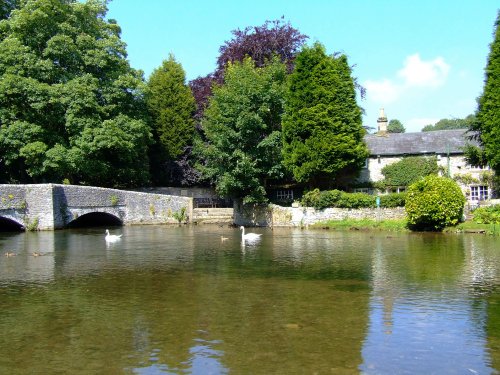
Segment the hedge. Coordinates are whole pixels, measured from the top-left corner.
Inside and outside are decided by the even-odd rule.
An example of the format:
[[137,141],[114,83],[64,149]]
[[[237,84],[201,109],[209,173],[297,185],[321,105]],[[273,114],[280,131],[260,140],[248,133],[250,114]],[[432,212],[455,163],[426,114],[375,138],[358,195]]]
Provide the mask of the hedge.
[[[302,206],[313,207],[317,209],[322,209],[334,207],[339,208],[376,208],[376,196],[363,193],[349,193],[338,190],[319,191],[319,189],[315,189],[304,194],[301,201]],[[380,207],[386,208],[401,207],[405,206],[405,201],[406,193],[393,193],[380,196]]]

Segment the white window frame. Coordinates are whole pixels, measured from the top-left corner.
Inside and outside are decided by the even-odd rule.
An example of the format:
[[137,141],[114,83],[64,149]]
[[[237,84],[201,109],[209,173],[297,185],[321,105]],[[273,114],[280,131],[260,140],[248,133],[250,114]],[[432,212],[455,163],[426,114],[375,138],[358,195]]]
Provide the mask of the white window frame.
[[485,185],[473,185],[469,187],[470,191],[470,200],[473,201],[479,201],[488,200],[490,196],[489,186]]

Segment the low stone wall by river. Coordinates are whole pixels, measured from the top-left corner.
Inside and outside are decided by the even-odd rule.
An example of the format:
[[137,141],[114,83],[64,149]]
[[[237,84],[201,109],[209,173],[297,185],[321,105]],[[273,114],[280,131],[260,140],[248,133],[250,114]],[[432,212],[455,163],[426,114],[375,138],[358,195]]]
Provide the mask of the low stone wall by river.
[[194,208],[193,211],[192,223],[217,224],[233,224],[233,208]]
[[284,207],[276,205],[246,206],[239,203],[235,203],[234,210],[234,222],[236,225],[253,226],[269,226],[296,227],[305,226],[329,220],[337,220],[352,219],[356,220],[365,219],[379,220],[396,219],[402,219],[406,216],[404,207],[392,208],[366,208],[358,209],[336,208],[329,208],[321,210],[317,210],[309,207]]

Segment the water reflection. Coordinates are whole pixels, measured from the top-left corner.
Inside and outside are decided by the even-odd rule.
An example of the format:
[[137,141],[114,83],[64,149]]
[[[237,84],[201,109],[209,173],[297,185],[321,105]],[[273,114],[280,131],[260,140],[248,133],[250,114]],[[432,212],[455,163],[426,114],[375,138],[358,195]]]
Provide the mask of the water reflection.
[[[256,229],[262,236],[259,242],[241,247],[241,232],[235,228],[211,226],[183,227],[122,227],[123,237],[118,243],[106,244],[103,228],[77,229],[44,233],[0,234],[1,254],[8,249],[16,250],[17,257],[0,258],[0,327],[1,373],[132,373],[147,374],[306,373],[486,373],[499,369],[500,337],[500,256],[493,239],[481,236],[397,235],[280,229]],[[32,257],[32,251],[44,252],[42,257]]]
[[[370,327],[363,349],[364,364],[359,368],[368,373],[411,373],[416,371],[420,373],[489,373],[493,371],[488,344],[488,333],[484,331],[484,324],[489,318],[487,313],[488,301],[477,299],[478,280],[489,280],[482,285],[496,288],[500,279],[499,254],[488,251],[489,246],[477,246],[484,241],[484,237],[434,235],[404,236],[392,244],[408,251],[388,251],[380,239],[374,243],[373,280],[372,296],[370,303]],[[442,361],[435,361],[437,352]],[[478,287],[484,292],[486,288]],[[406,245],[400,242],[408,241]]]

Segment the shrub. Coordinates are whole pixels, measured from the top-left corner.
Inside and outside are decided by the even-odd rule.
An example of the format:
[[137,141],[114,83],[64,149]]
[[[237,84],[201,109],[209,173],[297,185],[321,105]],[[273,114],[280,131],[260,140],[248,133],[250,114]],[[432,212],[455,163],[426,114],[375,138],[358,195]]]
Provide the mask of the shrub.
[[457,183],[451,179],[434,175],[430,175],[414,183],[408,188],[405,206],[409,228],[413,230],[441,230],[447,226],[456,225],[462,218],[465,199],[461,190]]
[[[363,193],[349,193],[337,190],[321,191],[319,189],[315,189],[304,194],[301,201],[302,206],[309,207],[313,207],[317,209],[323,209],[331,207],[344,208],[372,208],[376,207],[376,196]],[[393,193],[381,196],[381,207],[389,208],[390,207],[403,207],[404,205],[406,193]]]
[[392,193],[380,196],[380,206],[385,208],[404,207],[405,205],[406,194],[407,193],[404,192],[400,193]]
[[376,207],[376,197],[365,193],[351,193],[341,192],[340,198],[336,206],[343,208],[352,208],[356,209],[359,208]]
[[473,213],[473,221],[480,224],[500,224],[500,205],[493,205],[495,206],[483,207],[477,208]]
[[179,224],[187,220],[186,209],[186,207],[181,207],[181,209],[180,210],[173,213],[173,217],[177,220]]

